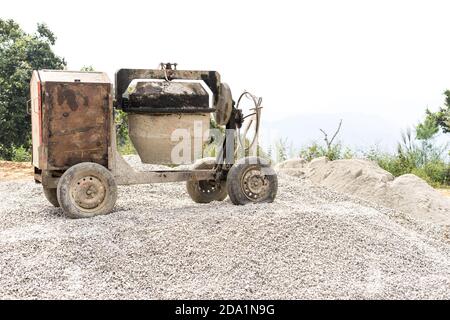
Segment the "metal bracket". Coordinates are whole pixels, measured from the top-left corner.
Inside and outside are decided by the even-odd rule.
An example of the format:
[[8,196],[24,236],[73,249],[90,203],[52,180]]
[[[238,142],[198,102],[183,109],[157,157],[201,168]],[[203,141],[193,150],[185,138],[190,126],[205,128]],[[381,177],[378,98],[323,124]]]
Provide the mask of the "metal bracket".
[[27,99],[26,107],[26,111],[27,115],[31,115],[31,99],[29,99],[28,101]]

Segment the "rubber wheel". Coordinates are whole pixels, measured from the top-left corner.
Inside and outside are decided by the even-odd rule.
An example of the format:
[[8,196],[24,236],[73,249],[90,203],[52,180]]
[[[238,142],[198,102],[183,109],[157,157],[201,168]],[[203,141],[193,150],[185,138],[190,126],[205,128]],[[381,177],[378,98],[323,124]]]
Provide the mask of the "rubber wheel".
[[[199,181],[187,181],[186,185],[188,194],[194,202],[201,203],[209,203],[213,201],[223,201],[227,196],[226,181],[204,180]],[[215,158],[204,158],[199,160],[194,164],[193,169],[202,170],[213,169],[215,164],[216,160]]]
[[51,188],[43,187],[44,194],[47,200],[55,207],[60,207],[60,205],[57,198],[57,188]]
[[241,159],[232,166],[227,176],[227,189],[229,197],[233,204],[238,205],[244,205],[248,203],[273,202],[276,196],[278,187],[278,180],[275,171],[270,167],[270,163],[266,160],[258,157],[247,157]]
[[117,186],[111,172],[99,164],[87,162],[83,162],[71,167],[63,174],[59,180],[57,190],[57,198],[65,214],[71,218],[86,218],[110,213],[114,207],[117,197]]

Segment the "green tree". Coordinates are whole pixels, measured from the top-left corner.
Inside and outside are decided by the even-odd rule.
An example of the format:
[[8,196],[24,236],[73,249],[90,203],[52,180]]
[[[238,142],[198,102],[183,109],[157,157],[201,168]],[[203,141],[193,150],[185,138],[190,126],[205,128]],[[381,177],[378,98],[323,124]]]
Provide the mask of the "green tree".
[[423,140],[427,140],[433,138],[439,131],[439,127],[435,119],[432,117],[427,116],[422,123],[419,123],[416,127],[416,137],[419,139]]
[[87,72],[91,72],[95,71],[94,67],[91,65],[89,65],[85,66],[87,65],[83,66],[80,70],[80,71]]
[[57,39],[45,24],[38,24],[36,33],[31,34],[25,33],[15,21],[11,20],[6,20],[0,19],[0,158],[11,159],[14,155],[14,150],[21,148],[29,149],[31,142],[31,123],[29,115],[26,112],[26,105],[29,98],[29,84],[31,76],[33,70],[42,69],[63,69],[66,64],[63,58],[58,57],[51,49]]
[[[433,138],[438,134],[440,129],[441,129],[444,134],[450,133],[450,90],[444,91],[445,99],[444,106],[440,107],[439,111],[431,112],[427,107],[426,111],[426,115],[423,121],[416,126],[416,138],[421,141],[422,147],[425,152],[426,157],[431,151],[436,150],[434,143],[435,143]],[[448,143],[444,148],[448,148]],[[450,155],[450,150],[448,150],[448,154]]]
[[426,111],[426,117],[423,123],[421,123],[416,127],[417,133],[418,138],[423,139],[427,139],[421,136],[422,132],[426,134],[430,132],[435,132],[431,136],[438,132],[440,127],[444,133],[450,133],[450,90],[444,91],[445,99],[444,106],[440,107],[438,111],[432,113],[428,108]]
[[438,124],[442,129],[444,133],[450,133],[450,90],[448,90],[444,92],[445,96],[445,102],[443,107],[441,107],[439,111],[435,113],[434,117],[435,117],[436,121]]

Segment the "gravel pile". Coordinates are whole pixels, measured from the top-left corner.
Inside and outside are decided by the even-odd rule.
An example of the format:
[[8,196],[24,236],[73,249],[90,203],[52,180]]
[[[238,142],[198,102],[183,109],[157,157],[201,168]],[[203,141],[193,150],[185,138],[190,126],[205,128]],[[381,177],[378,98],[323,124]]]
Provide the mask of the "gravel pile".
[[450,243],[431,227],[411,221],[399,213],[315,186],[302,179],[280,174],[278,198],[273,204],[234,206],[229,200],[203,205],[193,203],[188,196],[183,183],[160,184],[120,187],[118,201],[112,214],[89,219],[71,220],[64,217],[60,209],[54,208],[46,202],[40,186],[30,181],[0,182],[0,298],[112,298],[116,299],[137,298],[157,299],[162,298],[270,298],[274,299],[397,298],[427,298],[450,299]]

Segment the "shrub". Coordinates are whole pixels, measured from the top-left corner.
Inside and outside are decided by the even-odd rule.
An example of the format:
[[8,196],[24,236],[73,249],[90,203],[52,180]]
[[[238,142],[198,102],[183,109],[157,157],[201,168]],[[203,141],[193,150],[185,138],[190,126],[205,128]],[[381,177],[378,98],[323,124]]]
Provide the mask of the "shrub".
[[135,154],[137,153],[130,139],[128,138],[126,142],[120,145],[118,145],[118,150],[120,154],[124,155],[128,155]]
[[353,152],[348,148],[343,149],[341,143],[337,143],[333,145],[331,145],[329,149],[322,146],[315,142],[314,142],[309,145],[303,147],[300,151],[299,155],[306,160],[310,161],[315,158],[325,156],[330,160],[344,159],[353,158]]
[[132,154],[136,154],[136,151],[129,137],[128,125],[127,114],[121,110],[116,109],[114,112],[116,128],[116,137],[118,152],[124,155]]
[[[450,186],[450,163],[446,163],[439,160],[437,161],[430,162],[426,164],[420,169],[429,179],[431,185],[436,186]],[[414,171],[412,173],[416,174]]]
[[23,146],[18,146],[20,147],[13,147],[11,160],[17,162],[30,162],[32,158],[31,155],[30,151]]
[[405,152],[405,151],[394,154],[382,153],[373,149],[366,154],[366,158],[377,162],[380,167],[397,177],[401,175],[410,173],[414,174],[428,182],[428,183],[434,187],[446,187],[450,186],[450,164],[441,159],[435,159],[420,165],[418,159],[419,157],[416,151]]
[[286,160],[287,160],[287,139],[280,138],[275,144],[276,154],[276,161],[278,162],[282,162]]

